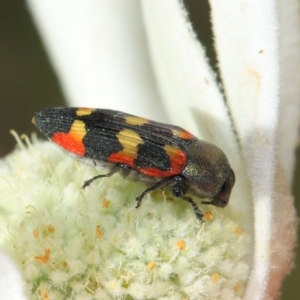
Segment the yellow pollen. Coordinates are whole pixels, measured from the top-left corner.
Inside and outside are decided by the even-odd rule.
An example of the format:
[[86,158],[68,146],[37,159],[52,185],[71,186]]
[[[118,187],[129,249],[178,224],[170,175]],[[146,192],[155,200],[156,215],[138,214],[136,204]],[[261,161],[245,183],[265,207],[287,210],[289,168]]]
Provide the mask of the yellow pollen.
[[48,230],[51,234],[52,233],[55,231],[55,228],[51,225],[48,226]]
[[154,262],[149,262],[147,265],[147,267],[150,271],[154,269],[156,265]]
[[50,256],[50,249],[45,249],[45,254],[41,256],[35,256],[34,258],[36,262],[45,263],[45,264],[49,262]]
[[40,296],[41,296],[43,300],[49,300],[50,299],[46,289],[45,287],[42,287],[40,291]]
[[150,193],[152,197],[156,197],[158,195],[158,191],[157,190],[155,191],[151,191]]
[[212,281],[216,283],[217,282],[218,282],[220,275],[218,273],[214,273],[212,276]]
[[99,239],[100,238],[103,236],[103,231],[102,231],[100,226],[98,224],[96,227],[96,235]]
[[236,227],[235,232],[237,235],[241,235],[243,231],[240,227]]
[[204,215],[204,218],[208,221],[212,220],[213,219],[213,215],[211,211],[207,211]]
[[184,250],[186,247],[186,242],[183,240],[179,240],[176,245],[179,249],[180,250]]
[[110,200],[106,199],[103,199],[102,203],[102,207],[107,208],[108,208],[110,204]]
[[39,230],[37,228],[33,230],[33,234],[34,238],[37,238],[39,234]]

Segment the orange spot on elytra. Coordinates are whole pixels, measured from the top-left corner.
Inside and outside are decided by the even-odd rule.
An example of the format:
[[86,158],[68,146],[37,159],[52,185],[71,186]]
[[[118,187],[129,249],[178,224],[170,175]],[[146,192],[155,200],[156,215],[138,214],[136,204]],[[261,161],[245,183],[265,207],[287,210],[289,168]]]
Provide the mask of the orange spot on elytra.
[[149,121],[149,120],[144,118],[133,116],[128,116],[125,118],[125,122],[128,124],[137,126],[142,125],[150,122]]
[[54,134],[51,139],[52,141],[60,146],[64,149],[70,152],[80,156],[84,156],[85,152],[85,147],[82,141],[86,134],[85,126],[84,122],[79,120],[75,120],[72,125],[70,131],[67,133],[60,132],[54,133]]
[[45,249],[45,254],[41,256],[35,256],[34,258],[36,262],[45,263],[45,264],[49,262],[50,256],[50,249]]
[[132,167],[134,164],[134,158],[129,156],[121,151],[121,152],[114,153],[109,156],[108,161],[112,163],[121,163],[126,164]]
[[94,110],[95,112],[95,109],[87,108],[80,108],[76,111],[76,115],[79,116],[83,116],[90,115]]
[[85,147],[81,140],[79,141],[75,139],[70,135],[67,133],[63,133],[59,132],[54,134],[51,140],[55,143],[62,147],[64,149],[79,156],[84,156],[85,152]]
[[138,147],[139,145],[144,143],[144,142],[137,132],[134,131],[129,129],[124,129],[119,132],[116,136],[119,142],[123,147],[123,150],[116,153],[111,154],[108,158],[108,162],[115,163],[119,163],[126,164],[131,167],[134,167],[134,161],[137,157]]
[[190,132],[187,131],[182,129],[183,130],[172,129],[172,131],[173,135],[174,135],[182,139],[186,139],[187,140],[192,139],[194,138],[194,134],[193,136]]
[[175,147],[168,145],[164,145],[164,149],[169,157],[169,158],[171,165],[169,170],[165,171],[163,171],[159,169],[154,167],[144,168],[139,168],[138,170],[139,172],[148,176],[154,177],[158,177],[162,178],[165,177],[169,177],[173,175],[177,175],[181,173],[186,164],[186,159],[187,157],[185,152]]

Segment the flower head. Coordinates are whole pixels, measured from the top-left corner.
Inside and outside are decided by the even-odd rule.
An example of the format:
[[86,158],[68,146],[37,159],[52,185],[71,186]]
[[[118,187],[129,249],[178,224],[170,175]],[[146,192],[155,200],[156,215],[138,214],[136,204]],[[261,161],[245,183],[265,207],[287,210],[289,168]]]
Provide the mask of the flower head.
[[127,182],[116,175],[91,186],[84,193],[80,189],[82,182],[95,174],[93,169],[79,165],[45,143],[35,142],[28,148],[10,155],[7,162],[1,162],[1,206],[5,216],[1,224],[1,246],[9,251],[22,268],[30,291],[44,298],[76,294],[81,300],[92,296],[99,299],[123,298],[144,299],[150,298],[169,299],[262,299],[278,297],[281,281],[292,266],[296,219],[290,191],[299,118],[299,77],[300,51],[299,16],[295,14],[300,4],[294,0],[285,1],[210,1],[214,36],[223,88],[219,87],[216,77],[206,58],[204,48],[195,36],[183,3],[179,1],[142,1],[116,5],[113,1],[103,2],[60,1],[59,7],[52,1],[30,0],[30,6],[45,38],[45,42],[70,102],[76,105],[114,108],[162,121],[168,119],[190,131],[200,138],[214,143],[224,150],[236,175],[236,183],[229,204],[225,209],[205,207],[206,225],[198,223],[187,204],[173,198],[167,193],[157,193],[146,198],[139,209],[134,209],[134,198],[142,188],[140,184]]
[[145,198],[140,208],[135,209],[135,196],[141,192],[143,185],[124,180],[117,174],[108,179],[99,180],[84,191],[79,188],[84,180],[95,175],[95,169],[78,163],[47,142],[34,141],[26,146],[18,139],[21,150],[15,150],[2,164],[8,164],[10,172],[1,167],[1,193],[4,197],[2,204],[3,215],[7,217],[1,222],[2,246],[18,264],[25,280],[28,294],[37,295],[43,298],[77,297],[85,299],[91,296],[101,299],[106,299],[130,297],[134,299],[182,298],[197,299],[211,295],[215,297],[239,298],[245,290],[249,268],[248,260],[250,236],[243,227],[243,210],[222,209],[208,206],[204,208],[206,224],[201,224],[196,218],[189,204],[174,198],[168,192],[160,191],[154,192]]

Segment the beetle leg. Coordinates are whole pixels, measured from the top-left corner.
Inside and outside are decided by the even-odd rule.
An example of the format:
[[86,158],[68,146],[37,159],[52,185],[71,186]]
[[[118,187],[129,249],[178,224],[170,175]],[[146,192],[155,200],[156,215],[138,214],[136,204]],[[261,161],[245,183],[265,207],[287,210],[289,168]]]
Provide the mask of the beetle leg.
[[149,192],[156,189],[160,188],[169,184],[175,180],[172,178],[166,178],[161,181],[156,183],[152,186],[143,191],[140,195],[136,197],[137,204],[135,208],[137,208],[141,205],[143,197]]
[[206,222],[203,219],[203,214],[196,204],[192,199],[193,198],[182,196],[180,198],[185,201],[189,202],[192,206],[197,219],[201,222]]
[[84,189],[88,186],[95,180],[99,178],[108,177],[109,177],[114,174],[114,173],[118,171],[119,167],[117,164],[116,166],[112,167],[110,171],[106,174],[101,174],[94,177],[88,180],[84,181],[84,183],[82,187],[80,188]]
[[192,206],[194,210],[195,214],[197,218],[200,222],[204,222],[203,218],[203,214],[196,204],[192,199],[192,198],[184,196],[185,195],[186,187],[184,184],[185,183],[181,180],[179,180],[178,179],[177,184],[174,185],[172,191],[175,196],[180,198],[185,201],[189,202]]

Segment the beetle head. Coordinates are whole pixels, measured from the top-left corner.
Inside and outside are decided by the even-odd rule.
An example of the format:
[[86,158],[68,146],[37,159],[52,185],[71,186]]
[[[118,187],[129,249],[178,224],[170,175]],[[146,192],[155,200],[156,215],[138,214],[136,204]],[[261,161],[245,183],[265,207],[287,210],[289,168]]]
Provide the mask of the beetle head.
[[227,205],[229,201],[230,194],[235,182],[235,177],[234,173],[232,169],[230,169],[229,173],[219,192],[213,197],[212,204],[221,207],[223,207]]
[[200,140],[194,140],[188,147],[188,158],[187,163],[182,173],[188,185],[188,192],[202,198],[212,198],[211,204],[223,207],[227,205],[232,188],[235,182],[235,176],[226,156],[222,150],[216,146],[207,142]]

